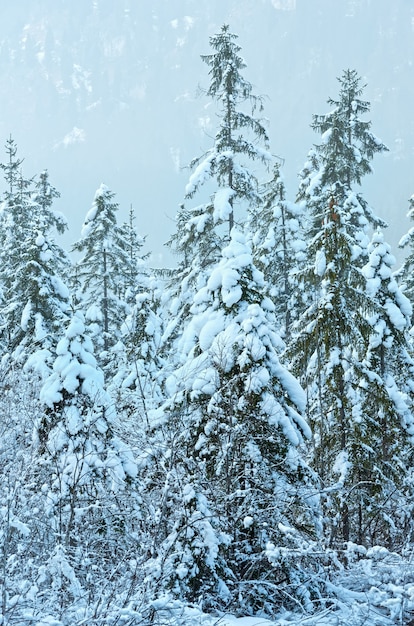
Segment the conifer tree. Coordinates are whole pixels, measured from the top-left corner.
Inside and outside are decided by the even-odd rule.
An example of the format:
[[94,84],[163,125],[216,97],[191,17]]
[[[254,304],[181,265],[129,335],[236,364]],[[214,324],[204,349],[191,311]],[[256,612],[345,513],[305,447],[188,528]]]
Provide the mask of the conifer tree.
[[109,391],[119,407],[123,407],[124,415],[134,419],[129,425],[136,437],[140,433],[145,440],[145,431],[148,425],[148,412],[160,405],[163,398],[163,382],[167,366],[162,349],[163,323],[161,308],[161,286],[159,280],[142,269],[142,273],[138,275],[139,292],[135,295],[135,303],[131,305],[130,310],[121,329],[121,339],[113,350],[116,363],[116,371],[109,387]]
[[[346,467],[346,452],[350,443],[352,406],[355,400],[352,388],[359,362],[359,350],[369,329],[360,309],[364,306],[364,286],[362,278],[352,261],[351,239],[348,229],[336,218],[328,221],[311,243],[315,259],[313,272],[304,276],[305,289],[314,287],[313,273],[318,279],[318,291],[313,301],[298,320],[292,342],[294,371],[302,375],[303,384],[307,387],[308,405],[308,415],[314,431],[313,463],[325,487],[335,481],[334,474],[337,470]],[[345,502],[341,513],[342,537],[346,542],[350,538],[348,510]]]
[[8,159],[6,162],[1,164],[1,168],[4,173],[4,177],[7,184],[7,187],[4,194],[5,200],[11,204],[14,200],[14,196],[21,187],[21,166],[24,160],[16,158],[17,150],[17,146],[11,135],[6,142],[5,148]]
[[151,275],[147,262],[149,255],[141,253],[146,239],[138,234],[134,225],[135,215],[131,205],[128,221],[121,224],[119,230],[118,245],[120,252],[121,261],[114,285],[115,295],[124,308],[124,319],[120,321],[119,336],[107,356],[107,379],[108,390],[123,415],[123,424],[129,436],[141,437],[143,426],[146,421],[146,413],[154,404],[155,398],[159,399],[160,390],[156,381],[161,377],[160,349],[162,332],[159,311],[159,293],[160,287],[156,278]]
[[[202,597],[209,608],[233,607],[240,612],[272,614],[306,578],[307,565],[292,558],[298,543],[315,535],[313,513],[304,501],[312,475],[298,449],[311,432],[301,415],[302,392],[297,382],[280,363],[277,356],[284,344],[275,330],[274,306],[268,297],[263,275],[254,265],[251,251],[235,224],[261,203],[260,189],[252,166],[269,161],[267,132],[254,113],[261,108],[261,99],[254,96],[251,85],[240,74],[244,67],[234,36],[225,25],[219,34],[209,40],[214,52],[202,58],[209,65],[211,82],[207,94],[219,104],[219,126],[212,149],[192,162],[193,171],[186,189],[187,202],[202,190],[203,184],[209,181],[212,197],[192,209],[183,204],[177,218],[178,228],[171,241],[181,256],[180,281],[171,323],[165,334],[173,341],[177,366],[165,383],[167,401],[150,415],[150,425],[164,443],[163,465],[169,475],[158,498],[162,505],[157,517],[166,521],[159,528],[155,560],[161,588],[192,601]],[[301,599],[309,603],[312,585],[299,587]]]
[[[236,222],[234,212],[236,202],[242,202],[251,207],[261,201],[256,177],[246,164],[256,161],[267,163],[271,158],[267,151],[268,141],[267,133],[262,121],[255,116],[255,111],[262,111],[262,98],[254,95],[252,85],[243,77],[242,72],[246,66],[240,54],[241,49],[236,42],[237,36],[229,31],[229,25],[223,25],[221,32],[210,38],[212,53],[201,57],[209,68],[210,84],[206,94],[219,104],[219,128],[216,134],[214,147],[209,150],[207,154],[194,160],[191,166],[198,166],[194,177],[190,180],[187,190],[187,195],[192,196],[198,188],[201,181],[207,177],[214,177],[219,188],[214,197],[214,216],[216,220],[227,221],[229,233]],[[251,112],[244,112],[242,104],[248,104]]]
[[[117,225],[118,204],[114,200],[114,193],[103,183],[96,192],[92,206],[86,216],[81,233],[81,239],[73,245],[73,250],[82,254],[74,269],[73,276],[79,287],[78,296],[82,303],[82,309],[86,311],[86,317],[91,323],[97,348],[97,357],[101,364],[108,364],[110,359],[109,350],[119,339],[121,326],[128,311],[128,306],[126,302],[128,281],[132,272],[130,240],[125,238],[125,230]],[[127,238],[132,235],[128,231]]]
[[[212,271],[206,285],[198,291],[190,312],[190,318],[178,345],[186,359],[167,382],[169,397],[162,410],[170,443],[174,441],[174,472],[167,498],[175,503],[172,528],[161,546],[160,560],[166,559],[163,570],[174,592],[194,601],[201,595],[208,606],[216,608],[231,607],[236,611],[271,613],[293,593],[299,581],[303,583],[298,596],[308,602],[313,588],[305,583],[307,567],[296,559],[295,546],[316,534],[310,503],[311,473],[300,453],[300,446],[311,433],[301,414],[304,397],[299,385],[278,360],[277,353],[282,343],[275,330],[274,305],[264,293],[263,275],[253,265],[251,252],[242,234],[233,228],[231,242],[223,251],[223,258]],[[282,547],[278,558],[276,546]]]
[[[333,543],[360,539],[359,529],[367,523],[356,518],[353,499],[355,485],[360,484],[357,475],[358,455],[368,443],[362,439],[366,424],[360,425],[354,407],[359,404],[361,396],[356,381],[363,378],[373,394],[374,377],[381,374],[361,365],[373,330],[369,322],[369,315],[373,306],[361,268],[367,260],[368,227],[380,223],[361,194],[355,188],[371,169],[370,161],[375,153],[385,151],[385,146],[369,131],[370,124],[359,117],[369,111],[369,103],[361,100],[362,88],[356,72],[347,70],[340,78],[339,101],[329,100],[333,110],[325,116],[314,116],[313,128],[321,133],[324,142],[316,146],[310,165],[302,179],[302,197],[309,212],[307,258],[299,272],[302,290],[312,295],[303,314],[298,320],[290,351],[293,356],[294,371],[301,377],[307,389],[309,418],[314,432],[313,463],[325,487],[330,489],[335,484],[331,496],[333,514],[329,522]],[[362,516],[368,512],[361,508]],[[370,488],[365,484],[367,494]]]
[[146,278],[148,274],[147,262],[149,257],[149,253],[144,254],[142,250],[145,244],[145,237],[138,234],[135,225],[136,216],[132,205],[131,204],[128,216],[128,220],[120,225],[120,238],[119,243],[123,250],[127,262],[125,267],[120,268],[118,279],[118,296],[128,304],[132,306],[134,303],[136,293],[146,290]]
[[16,146],[11,138],[7,144],[9,162],[3,166],[8,187],[1,209],[0,219],[2,224],[1,235],[2,241],[0,278],[2,284],[4,303],[2,309],[4,342],[9,352],[24,361],[41,347],[48,350],[53,343],[57,332],[66,318],[70,302],[69,292],[64,282],[70,263],[68,256],[55,241],[55,234],[63,233],[67,226],[64,217],[52,208],[53,200],[60,194],[49,184],[47,172],[41,174],[38,182],[33,186],[33,181],[25,179],[16,169],[22,164],[16,157]]
[[358,502],[359,542],[386,545],[393,549],[404,545],[412,514],[414,492],[410,479],[414,425],[412,398],[414,389],[414,362],[409,350],[408,333],[411,326],[412,308],[409,301],[399,288],[392,271],[395,261],[381,231],[377,230],[373,235],[368,251],[368,261],[362,270],[366,280],[367,293],[371,301],[371,308],[368,318],[371,329],[365,356],[362,362],[359,389],[361,401],[353,407],[354,418],[359,424],[359,436],[361,443],[354,462],[358,476],[351,501]]
[[107,621],[112,602],[117,615],[139,583],[136,569],[131,566],[131,545],[138,569],[142,567],[142,555],[135,538],[141,537],[142,512],[135,482],[137,467],[130,448],[117,435],[113,404],[103,388],[103,374],[96,365],[91,340],[86,334],[83,317],[78,311],[53,347],[53,370],[45,380],[40,392],[24,381],[21,370],[17,370],[1,394],[0,444],[1,494],[2,498],[0,540],[1,559],[0,604],[5,620],[20,623],[42,620],[48,623],[74,624],[84,620]]
[[263,204],[260,209],[250,212],[250,218],[247,224],[247,233],[252,242],[255,264],[263,273],[269,288],[269,294],[276,307],[276,319],[282,336],[289,337],[292,318],[292,307],[294,291],[293,286],[293,275],[298,265],[305,258],[305,243],[303,239],[301,210],[300,206],[286,200],[285,187],[279,164],[274,165],[272,179],[268,181],[264,187],[263,196]]
[[[301,182],[298,195],[298,201],[305,201],[309,217],[309,238],[317,234],[327,217],[326,213],[331,201],[338,207],[344,198],[348,196],[350,220],[359,249],[355,250],[355,254],[361,253],[365,256],[368,243],[367,227],[387,226],[385,222],[377,217],[363,196],[358,190],[364,176],[372,172],[371,161],[374,155],[389,150],[370,130],[371,122],[360,118],[370,112],[370,103],[361,99],[364,89],[360,78],[355,70],[345,70],[339,79],[340,87],[338,100],[328,98],[328,104],[333,108],[327,115],[313,115],[312,129],[321,135],[323,142],[310,150],[307,163],[301,174]],[[325,207],[321,209],[321,198],[323,194]],[[333,215],[336,211],[331,207],[329,211]]]
[[[92,342],[86,333],[84,319],[81,313],[77,311],[70,322],[62,338],[57,344],[53,371],[42,387],[40,394],[40,400],[45,406],[44,414],[36,424],[36,437],[39,453],[51,458],[62,473],[63,481],[56,484],[60,491],[59,498],[72,498],[76,500],[91,497],[83,487],[85,481],[90,481],[94,490],[99,491],[100,481],[107,481],[107,488],[119,489],[128,478],[135,478],[136,468],[131,454],[128,449],[116,436],[114,429],[114,408],[108,395],[104,389],[103,372],[98,368],[93,352]],[[68,543],[75,541],[76,533],[72,524],[76,521],[69,516],[64,530],[59,530],[60,538]]]
[[[334,184],[338,183],[348,189],[356,184],[360,185],[363,177],[372,172],[371,162],[375,154],[389,150],[370,130],[371,122],[360,118],[370,112],[370,103],[361,99],[365,86],[361,86],[361,80],[356,71],[347,69],[338,80],[340,84],[338,100],[329,98],[327,102],[333,108],[330,113],[322,115],[314,115],[312,128],[321,134],[323,139],[323,144],[317,147],[317,153],[326,161],[321,180],[322,184]],[[361,206],[367,219],[373,223],[380,221],[374,214],[365,200],[361,196]],[[335,154],[337,159],[327,159],[327,153]]]
[[62,326],[68,319],[71,300],[69,291],[66,285],[71,265],[71,261],[63,248],[56,243],[55,238],[56,234],[63,234],[67,228],[67,222],[63,215],[53,209],[53,201],[61,195],[50,183],[47,171],[43,171],[35,185],[34,192],[32,196],[33,211],[30,235],[25,252],[28,258],[27,266],[20,272],[20,280],[25,285],[28,301],[26,308],[26,334],[31,325],[35,329],[30,332],[42,341],[44,346],[50,349],[56,340],[56,336]]
[[0,214],[1,226],[0,230],[1,244],[1,278],[4,306],[2,313],[3,321],[2,333],[5,346],[7,351],[11,352],[16,349],[22,336],[20,325],[22,313],[28,301],[23,297],[16,302],[19,291],[16,287],[15,282],[18,278],[18,270],[20,263],[21,254],[29,237],[30,211],[30,193],[28,189],[32,181],[24,180],[21,171],[22,160],[16,157],[17,147],[11,136],[6,143],[6,153],[9,159],[2,166],[7,187],[5,191]]
[[[228,25],[223,25],[220,32],[209,39],[212,53],[201,57],[209,68],[210,84],[205,94],[218,106],[218,128],[215,134],[213,147],[190,163],[192,171],[185,192],[185,203],[181,206],[177,216],[177,229],[168,244],[178,256],[178,269],[171,284],[173,299],[170,328],[171,340],[179,333],[180,321],[186,317],[194,293],[204,285],[211,268],[221,257],[221,250],[228,240],[233,224],[246,218],[246,209],[260,203],[260,194],[258,182],[254,168],[261,163],[267,166],[270,160],[267,131],[262,121],[256,115],[262,111],[262,98],[254,94],[252,85],[242,76],[246,65],[240,54],[241,49],[237,42],[237,35],[231,33]],[[187,206],[204,191],[204,195],[195,206]]]
[[[58,592],[62,607],[77,601],[87,592],[96,594],[99,576],[92,582],[89,572],[98,568],[105,577],[109,577],[113,567],[113,556],[120,561],[126,558],[130,547],[130,533],[137,531],[140,516],[134,491],[131,487],[137,475],[137,468],[131,450],[115,433],[115,413],[113,405],[103,386],[104,378],[94,356],[92,342],[86,331],[83,314],[76,312],[57,344],[53,371],[42,387],[40,397],[43,409],[35,423],[34,438],[37,456],[32,479],[38,488],[32,495],[44,517],[43,530],[36,539],[41,545],[32,545],[34,561],[49,564],[41,584]],[[54,589],[61,579],[67,580],[67,586]]]

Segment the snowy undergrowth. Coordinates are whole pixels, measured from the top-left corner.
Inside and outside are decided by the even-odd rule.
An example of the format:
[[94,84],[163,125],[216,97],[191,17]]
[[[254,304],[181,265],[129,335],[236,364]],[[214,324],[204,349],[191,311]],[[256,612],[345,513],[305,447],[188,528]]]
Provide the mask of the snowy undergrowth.
[[336,571],[330,575],[330,582],[326,582],[327,594],[325,606],[311,615],[297,612],[290,612],[282,610],[276,619],[271,620],[258,616],[247,616],[239,617],[226,613],[214,616],[203,613],[200,609],[175,601],[170,602],[165,598],[153,602],[154,613],[152,623],[167,626],[329,626],[389,626],[393,625],[410,626],[414,625],[414,561],[409,553],[406,558],[379,546],[368,549],[350,543],[347,550],[340,557],[347,565],[341,565],[340,561],[336,561]]
[[405,558],[380,546],[368,549],[350,544],[345,552],[340,556],[348,565],[341,565],[340,561],[336,559],[335,570],[329,572],[330,581],[326,585],[327,595],[324,601],[325,606],[318,608],[311,614],[283,610],[272,620],[259,616],[237,616],[226,613],[212,615],[203,612],[199,606],[186,604],[180,600],[172,599],[168,594],[152,599],[142,594],[142,588],[137,587],[134,594],[126,599],[119,588],[115,590],[109,582],[100,599],[85,606],[84,602],[74,602],[72,606],[67,606],[63,616],[57,609],[55,614],[49,601],[43,612],[38,602],[35,610],[30,610],[30,593],[23,601],[23,594],[20,599],[25,606],[19,607],[19,600],[16,596],[16,608],[7,616],[0,617],[0,624],[47,626],[89,625],[102,626],[122,625],[127,626],[387,626],[395,625],[408,626],[414,625],[414,563],[410,557]]

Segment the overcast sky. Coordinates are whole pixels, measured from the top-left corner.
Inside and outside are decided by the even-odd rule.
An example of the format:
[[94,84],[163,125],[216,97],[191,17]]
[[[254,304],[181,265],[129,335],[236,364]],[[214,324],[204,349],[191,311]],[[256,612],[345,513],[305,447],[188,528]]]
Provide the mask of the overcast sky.
[[210,52],[208,39],[226,22],[237,35],[247,66],[244,76],[253,83],[256,93],[267,95],[264,114],[268,121],[272,152],[283,158],[288,197],[295,198],[297,175],[316,136],[310,128],[312,114],[328,112],[327,98],[337,96],[337,78],[345,68],[356,69],[367,84],[365,98],[371,101],[372,130],[389,146],[391,152],[374,160],[375,175],[364,181],[363,192],[375,211],[391,223],[387,236],[394,248],[409,224],[405,217],[413,190],[414,126],[413,122],[414,2],[408,0],[93,0],[20,0],[2,9],[0,61],[2,96],[0,103],[0,141],[4,142],[11,133],[17,142],[20,157],[25,157],[24,174],[29,177],[47,167],[52,182],[62,194],[58,207],[69,219],[70,232],[63,242],[67,246],[79,237],[82,221],[101,182],[112,188],[120,205],[120,219],[126,218],[131,202],[136,210],[138,232],[148,235],[147,244],[156,266],[173,263],[162,245],[174,230],[174,216],[182,199],[188,174],[182,167],[209,147],[215,126],[215,110],[198,88],[208,86],[207,68],[199,56]]

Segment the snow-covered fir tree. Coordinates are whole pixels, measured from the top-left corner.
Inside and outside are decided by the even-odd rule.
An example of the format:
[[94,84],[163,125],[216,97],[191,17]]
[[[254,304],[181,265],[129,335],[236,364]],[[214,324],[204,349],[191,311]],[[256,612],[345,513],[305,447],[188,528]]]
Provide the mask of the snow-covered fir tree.
[[[117,436],[114,406],[104,387],[104,376],[95,359],[91,340],[86,331],[84,317],[80,312],[76,312],[57,344],[53,371],[42,387],[39,397],[44,409],[34,423],[34,442],[37,456],[32,470],[33,492],[31,505],[42,515],[43,525],[30,548],[33,560],[43,573],[38,579],[40,587],[47,589],[51,603],[56,602],[62,614],[78,603],[84,595],[98,592],[96,585],[110,582],[115,557],[120,564],[127,559],[134,536],[140,524],[141,513],[134,486],[137,469],[131,449]],[[127,566],[122,576],[125,586],[130,583],[133,575]],[[90,577],[91,570],[100,571],[100,576]]]
[[64,232],[67,227],[65,218],[52,208],[53,200],[60,194],[49,184],[47,172],[41,174],[37,183],[33,187],[33,181],[24,179],[21,173],[16,172],[16,163],[20,168],[21,161],[16,159],[16,146],[11,138],[6,146],[10,161],[3,167],[8,188],[0,212],[2,246],[0,278],[2,287],[3,303],[2,309],[3,329],[2,334],[6,350],[24,363],[30,355],[42,348],[47,351],[54,342],[57,333],[67,318],[70,302],[70,296],[64,281],[71,263],[68,256],[55,240],[55,236]]
[[412,306],[398,286],[393,271],[395,259],[381,231],[376,230],[368,249],[368,262],[362,269],[366,282],[367,293],[371,301],[371,309],[368,314],[368,321],[371,327],[365,357],[362,362],[358,393],[361,402],[356,401],[352,409],[355,421],[359,424],[359,438],[361,443],[354,462],[357,475],[352,496],[352,500],[360,525],[358,533],[359,543],[388,545],[391,549],[401,548],[412,531],[411,519],[414,502],[412,466],[412,448],[414,440],[414,421],[412,400],[414,389],[414,363],[409,347],[408,332],[411,327]]
[[15,141],[10,134],[10,136],[6,142],[5,147],[6,153],[8,158],[6,162],[1,164],[0,166],[4,173],[4,177],[7,185],[4,195],[6,201],[13,201],[14,196],[21,187],[21,167],[23,159],[17,159],[17,146]]
[[[369,542],[375,540],[375,534],[368,530],[373,515],[371,509],[363,506],[372,492],[372,483],[360,479],[360,464],[364,458],[365,472],[375,474],[374,467],[384,467],[377,438],[369,439],[376,429],[369,428],[382,412],[389,413],[390,391],[384,388],[373,415],[367,410],[363,415],[355,408],[367,398],[377,393],[381,374],[378,361],[364,358],[376,332],[370,322],[374,304],[367,282],[367,276],[361,269],[368,257],[369,226],[380,223],[359,191],[354,190],[364,175],[371,171],[370,161],[375,153],[384,151],[385,147],[369,130],[370,124],[361,120],[360,115],[369,111],[369,104],[361,100],[360,79],[354,71],[345,71],[341,79],[339,101],[329,101],[335,108],[327,116],[315,116],[313,127],[321,133],[324,142],[315,147],[316,157],[311,162],[319,168],[314,173],[310,167],[303,195],[309,211],[307,246],[307,259],[298,273],[303,291],[312,294],[306,309],[298,321],[290,349],[294,370],[301,377],[307,390],[309,418],[314,431],[313,463],[328,494],[326,510],[331,540],[336,546],[347,540]],[[386,501],[386,485],[375,481],[378,501]],[[397,412],[395,419],[402,425],[407,416]],[[367,445],[375,454],[367,453]]]
[[[308,239],[318,233],[324,221],[337,213],[336,208],[330,206],[331,202],[337,207],[341,199],[352,192],[358,205],[354,210],[350,204],[349,210],[356,237],[362,240],[357,242],[364,255],[368,244],[366,226],[386,226],[385,222],[377,217],[359,190],[363,177],[372,172],[371,162],[374,155],[389,150],[370,130],[372,122],[361,118],[370,112],[370,103],[361,99],[364,88],[361,84],[361,79],[355,70],[345,70],[339,80],[340,88],[338,100],[328,98],[328,104],[333,108],[329,113],[322,115],[313,115],[312,129],[321,135],[322,142],[311,149],[307,162],[302,172],[297,200],[304,202],[308,213]],[[324,196],[325,208],[321,208],[321,195]]]
[[[1,226],[0,230],[1,242],[1,276],[2,293],[4,305],[2,313],[3,321],[3,341],[9,353],[17,348],[23,335],[21,327],[21,317],[28,300],[21,293],[16,284],[18,277],[17,271],[21,263],[21,256],[25,249],[25,244],[31,235],[30,210],[30,189],[31,181],[24,179],[21,170],[22,159],[17,159],[17,146],[11,136],[6,143],[7,162],[2,164],[6,186],[0,214]],[[19,285],[24,289],[24,284]]]
[[[268,135],[263,121],[256,115],[262,111],[262,98],[254,94],[252,85],[242,75],[246,65],[240,54],[241,49],[236,41],[238,36],[231,32],[228,25],[223,25],[220,32],[210,38],[212,53],[201,57],[209,68],[210,82],[206,94],[217,105],[218,128],[215,133],[213,146],[189,164],[192,171],[186,189],[185,203],[181,206],[177,218],[177,229],[168,244],[178,256],[178,271],[174,273],[172,291],[175,296],[173,305],[172,316],[175,334],[179,334],[177,327],[181,318],[186,316],[194,293],[203,286],[211,268],[220,258],[222,249],[228,240],[230,231],[236,222],[245,220],[247,208],[260,204],[260,192],[256,172],[258,163],[267,166],[271,158],[268,148]],[[187,206],[203,193],[199,203]]]
[[82,228],[80,240],[73,245],[73,250],[82,254],[74,269],[73,276],[77,297],[81,302],[81,308],[86,311],[86,317],[91,326],[96,344],[98,362],[106,366],[110,360],[109,352],[119,339],[121,326],[128,311],[126,299],[130,298],[129,285],[131,274],[135,274],[135,259],[130,250],[131,232],[117,225],[118,204],[114,200],[114,193],[103,183],[96,191],[92,206],[87,214]]
[[53,201],[61,195],[50,183],[47,171],[43,171],[36,182],[33,195],[32,240],[28,240],[25,252],[28,258],[28,264],[21,270],[20,279],[25,286],[29,298],[22,317],[22,327],[26,334],[30,332],[34,339],[50,351],[62,326],[68,319],[70,313],[71,297],[66,284],[71,266],[71,262],[67,253],[55,240],[56,234],[63,234],[67,228],[67,222],[63,215],[53,208]]
[[252,85],[244,77],[242,73],[246,65],[240,54],[241,48],[236,42],[237,35],[231,33],[228,25],[224,25],[219,33],[209,38],[213,53],[201,57],[209,68],[210,84],[206,94],[218,104],[219,127],[216,133],[214,145],[206,154],[193,160],[192,166],[196,168],[187,187],[187,196],[193,196],[201,184],[212,177],[217,181],[219,187],[214,196],[214,220],[228,223],[229,234],[236,221],[234,213],[236,203],[251,207],[261,202],[257,179],[251,167],[255,161],[267,164],[270,160],[268,149],[268,135],[262,120],[256,116],[256,111],[262,112],[262,98],[254,94]]
[[276,307],[275,311],[278,327],[285,338],[289,336],[291,323],[294,313],[292,300],[294,293],[293,275],[299,263],[304,259],[306,245],[303,238],[302,225],[301,207],[286,200],[285,186],[280,166],[277,162],[274,166],[272,179],[265,184],[263,194],[263,204],[259,210],[250,211],[250,218],[247,224],[247,236],[251,238],[255,264],[263,273],[269,288],[269,294]]
[[162,402],[163,394],[163,381],[166,374],[167,366],[163,349],[163,339],[164,321],[162,315],[162,284],[159,279],[150,275],[149,270],[145,271],[142,267],[141,273],[137,275],[139,290],[121,329],[121,337],[118,343],[113,347],[113,359],[116,364],[116,370],[109,386],[110,393],[116,400],[118,406],[123,407],[124,414],[133,420],[128,423],[136,435],[148,426],[148,412],[158,406]]
[[138,415],[143,418],[149,408],[153,406],[152,398],[159,397],[153,386],[162,369],[160,359],[162,328],[160,313],[160,294],[162,290],[160,283],[152,274],[148,264],[149,254],[143,254],[142,249],[146,239],[138,234],[135,227],[135,215],[131,205],[128,221],[121,225],[119,244],[123,246],[127,261],[117,278],[118,297],[126,304],[125,317],[120,329],[120,337],[111,350],[111,362],[112,376],[108,383],[108,389],[119,407],[123,406],[128,416],[135,415],[135,429]]
[[120,236],[119,243],[122,247],[127,261],[126,265],[120,271],[118,278],[118,296],[124,300],[129,304],[133,305],[135,300],[135,294],[146,289],[146,282],[144,278],[148,275],[148,269],[147,262],[150,255],[142,251],[145,244],[145,238],[138,233],[135,226],[136,216],[132,204],[130,208],[127,221],[122,223],[120,227]]
[[239,612],[271,614],[292,595],[308,603],[316,586],[315,580],[307,584],[311,566],[297,557],[298,546],[316,539],[317,500],[312,510],[312,475],[301,454],[300,447],[311,431],[301,415],[305,398],[297,381],[281,364],[277,356],[282,343],[275,329],[274,305],[266,295],[263,275],[253,264],[251,251],[242,234],[233,228],[230,244],[223,251],[222,260],[214,267],[206,284],[196,295],[185,330],[177,344],[185,360],[167,382],[168,399],[156,415],[171,445],[168,454],[174,455],[174,465],[170,473],[167,498],[170,503],[170,530],[161,545],[158,559],[163,563],[161,572],[174,595],[195,601],[200,597],[209,608],[231,608]]

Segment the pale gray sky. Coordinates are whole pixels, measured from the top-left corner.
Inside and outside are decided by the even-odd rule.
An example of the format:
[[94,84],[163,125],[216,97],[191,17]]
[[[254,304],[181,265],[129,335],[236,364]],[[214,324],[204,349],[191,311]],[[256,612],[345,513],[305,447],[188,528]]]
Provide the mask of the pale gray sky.
[[12,134],[18,145],[20,157],[25,157],[24,172],[28,177],[47,167],[51,181],[61,193],[60,207],[70,222],[70,234],[64,240],[65,246],[78,238],[83,218],[101,181],[115,192],[125,219],[131,202],[136,209],[138,232],[145,234],[156,266],[173,262],[162,246],[174,228],[173,218],[183,196],[188,173],[180,168],[210,146],[215,114],[206,98],[197,96],[198,86],[208,87],[207,69],[199,55],[209,52],[208,38],[226,22],[237,35],[247,66],[244,76],[254,84],[256,93],[267,94],[264,115],[268,118],[272,151],[285,159],[284,171],[290,200],[295,196],[297,175],[312,144],[319,140],[310,128],[312,114],[328,111],[327,98],[337,96],[337,77],[345,68],[355,68],[367,82],[366,98],[371,101],[372,130],[389,146],[391,152],[374,160],[375,176],[366,179],[363,190],[374,210],[391,223],[387,237],[394,247],[409,225],[405,217],[414,185],[411,173],[414,154],[414,125],[412,115],[414,88],[414,4],[407,0],[194,0],[154,0],[150,2],[98,0],[45,0],[41,3],[21,0],[2,9],[0,60],[0,78],[3,96],[0,103],[0,143]]

